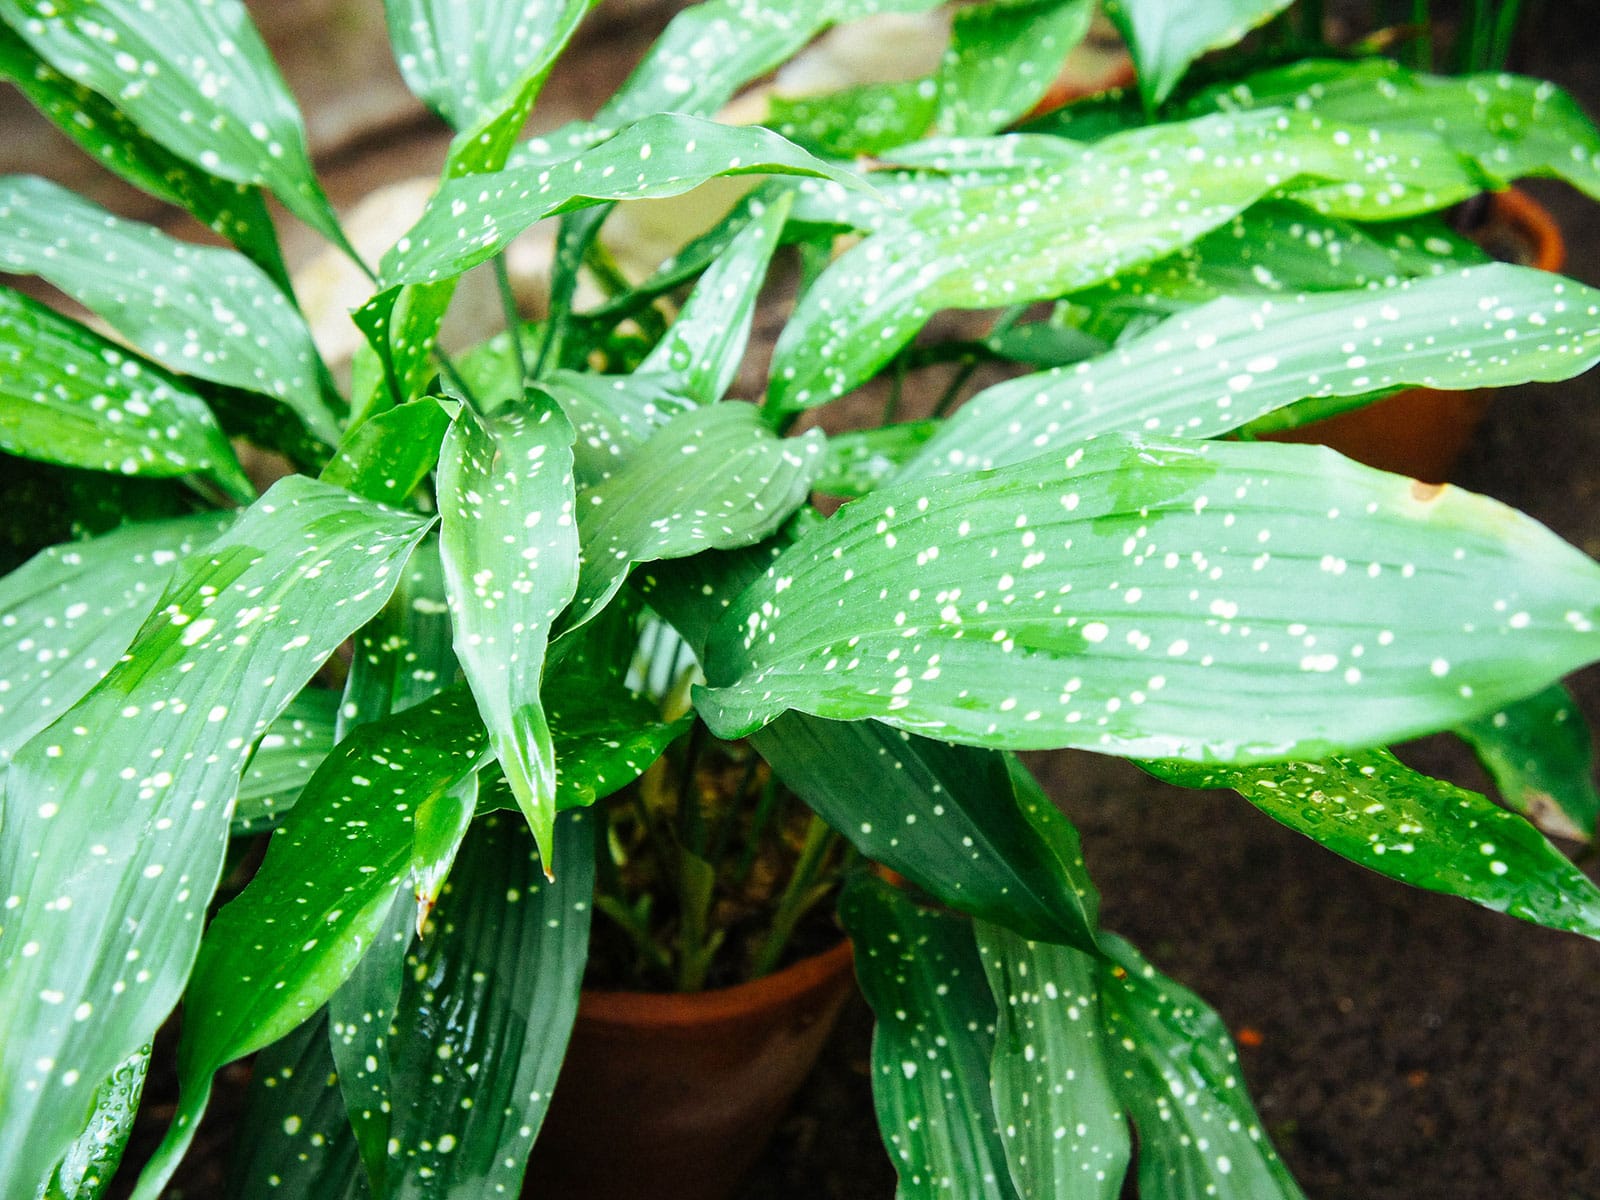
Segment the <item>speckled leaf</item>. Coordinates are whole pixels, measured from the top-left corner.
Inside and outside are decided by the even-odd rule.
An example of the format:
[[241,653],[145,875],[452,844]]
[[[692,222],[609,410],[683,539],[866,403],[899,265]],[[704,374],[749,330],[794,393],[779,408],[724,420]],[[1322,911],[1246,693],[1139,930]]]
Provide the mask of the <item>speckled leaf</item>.
[[1600,196],[1600,132],[1568,93],[1549,82],[1503,73],[1442,77],[1412,72],[1389,59],[1373,57],[1352,61],[1310,60],[1258,73],[1240,82],[1211,89],[1185,102],[1187,111],[1236,111],[1268,106],[1289,106],[1314,111],[1322,119],[1355,127],[1424,131],[1442,138],[1459,151],[1471,155],[1491,186],[1505,187],[1527,176],[1560,177],[1591,196]]
[[444,435],[451,420],[439,402],[425,398],[377,413],[348,431],[340,442],[337,452],[321,472],[321,479],[366,498],[395,506],[403,506],[437,463]]
[[1106,936],[1103,943],[1111,960],[1101,964],[1099,986],[1113,1079],[1139,1135],[1138,1173],[1139,1195],[1147,1200],[1199,1200],[1220,1196],[1248,1197],[1252,1200],[1304,1200],[1303,1194],[1271,1146],[1242,1083],[1236,1053],[1220,1018],[1199,997],[1157,972],[1123,939]]
[[768,98],[767,124],[780,134],[816,153],[838,157],[878,154],[917,139],[929,130],[938,107],[939,87],[934,77],[864,84],[818,95],[788,97],[775,93]]
[[1127,1120],[1117,1096],[1107,1062],[1095,958],[1069,947],[1029,941],[1005,927],[975,922],[976,941],[997,1007],[997,1028],[992,1068],[992,1095],[1011,1174],[1019,1195],[1047,1200],[1117,1200],[1132,1155]]
[[872,1048],[873,1093],[880,1129],[900,1180],[896,1195],[904,1200],[932,1200],[958,1194],[976,1200],[1014,1200],[1018,1194],[1012,1186],[989,1093],[990,1061],[995,1043],[996,1011],[968,920],[919,906],[876,877],[861,875],[848,882],[840,902],[840,916],[854,944],[857,977],[877,1019]]
[[354,968],[383,924],[403,879],[438,856],[437,827],[448,835],[459,826],[458,812],[472,813],[472,800],[452,794],[479,764],[488,744],[468,689],[459,686],[405,712],[360,726],[324,761],[269,844],[266,858],[245,891],[221,910],[206,931],[185,993],[183,1035],[179,1050],[180,1106],[167,1137],[141,1178],[140,1192],[154,1198],[185,1149],[208,1099],[214,1072],[229,1062],[273,1042],[317,1012]]
[[696,707],[719,736],[741,736],[789,707],[841,719],[871,717],[941,738],[1015,749],[1075,746],[1113,754],[1220,761],[1315,758],[1451,726],[1536,690],[1599,655],[1600,567],[1536,523],[1487,498],[1372,471],[1322,448],[1218,442],[1147,442],[1108,435],[1075,450],[992,471],[886,488],[848,506],[791,548],[723,615],[703,660],[712,690],[697,692]]
[[283,1197],[315,1197],[319,1200],[369,1200],[371,1193],[357,1153],[329,1045],[329,1028],[325,1012],[319,1014],[261,1052],[253,1060],[248,1100],[239,1128],[250,1130],[252,1135],[235,1139],[227,1195],[235,1200],[279,1200]]
[[793,201],[792,194],[782,194],[773,203],[757,205],[752,219],[702,276],[670,329],[637,369],[642,373],[671,372],[682,381],[677,390],[702,404],[712,404],[722,399],[736,376],[746,348],[757,299]]
[[288,297],[259,267],[233,250],[185,244],[149,226],[115,217],[58,185],[36,177],[0,176],[0,215],[8,235],[0,247],[0,268],[18,274],[37,274],[97,314],[137,348],[176,371],[274,397],[291,407],[315,434],[332,444],[338,437],[337,423],[319,391],[317,358],[309,330]]
[[270,828],[293,806],[302,789],[336,744],[335,723],[340,695],[327,689],[309,688],[298,695],[271,724],[259,740],[242,777],[232,818],[232,833],[236,836]]
[[209,513],[163,521],[131,524],[90,541],[67,543],[46,549],[0,582],[0,738],[0,767],[32,737],[73,706],[117,662],[160,597],[181,560],[219,535],[231,523],[229,514]]
[[445,182],[411,231],[385,257],[381,271],[385,286],[437,280],[458,274],[498,253],[511,239],[544,218],[609,200],[679,195],[716,176],[750,174],[793,174],[824,177],[864,187],[852,171],[825,163],[777,135],[757,127],[731,127],[688,116],[662,112],[639,121],[598,146],[547,166],[515,168]]
[[788,787],[857,846],[865,857],[897,871],[944,904],[1035,936],[1091,948],[1099,899],[1084,867],[1077,832],[1019,763],[1003,754],[921,738],[874,722],[835,722],[789,712],[752,736],[752,744]]
[[560,370],[543,379],[539,386],[557,401],[575,428],[574,467],[576,479],[582,487],[595,487],[613,476],[634,452],[673,417],[695,407],[692,401],[678,393],[679,378],[669,374],[631,374],[619,377]]
[[1551,835],[1586,841],[1594,839],[1600,796],[1595,787],[1592,733],[1577,702],[1564,686],[1559,684],[1461,727],[1457,732],[1472,746],[1508,805]]
[[616,683],[580,674],[562,674],[548,683],[545,698],[557,751],[557,809],[587,806],[616,792],[644,773],[665,751],[670,744],[687,732],[692,718],[688,713],[673,721],[662,721],[658,707]]
[[283,283],[289,278],[261,190],[220,179],[165,149],[99,94],[67,78],[43,61],[9,28],[0,24],[0,77],[16,86],[53,125],[94,157],[96,162],[154,196],[184,208],[211,229],[230,241],[275,279]]
[[991,133],[1026,113],[1048,90],[1068,52],[1087,35],[1095,8],[1091,0],[991,0],[987,3],[957,9],[953,19],[951,40],[938,74],[940,101],[936,127],[939,133],[966,136]]
[[932,420],[924,420],[836,434],[828,438],[824,465],[813,485],[820,492],[849,497],[858,497],[866,494],[894,477],[905,464],[916,458],[924,445],[937,434],[944,422]]
[[1122,33],[1135,62],[1141,94],[1151,109],[1167,97],[1193,61],[1209,51],[1230,45],[1289,5],[1290,0],[1193,0],[1178,7],[1165,0],[1106,0],[1105,11]]
[[[83,1124],[97,1082],[150,1037],[175,1003],[198,945],[200,920],[221,868],[231,807],[250,746],[345,638],[380,608],[407,553],[429,522],[381,508],[301,477],[289,477],[260,499],[203,557],[188,558],[123,660],[67,713],[16,753],[4,778],[4,840],[0,842],[0,872],[13,914],[0,937],[0,998],[12,1035],[0,1049],[0,1102],[9,1116],[0,1135],[0,1177],[41,1180]],[[38,952],[67,945],[73,953]]]
[[948,189],[943,203],[927,203],[863,241],[838,259],[800,301],[773,354],[772,402],[792,409],[823,403],[863,381],[912,339],[933,312],[943,308],[984,308],[1054,297],[1102,283],[1129,268],[1161,258],[1219,226],[1264,196],[1300,177],[1348,183],[1349,204],[1380,203],[1385,216],[1401,217],[1443,206],[1477,191],[1480,179],[1457,154],[1431,135],[1403,132],[1379,139],[1360,137],[1302,114],[1267,111],[1168,123],[1121,133],[1088,147],[1057,143],[1074,151],[984,185]]
[[634,564],[691,555],[706,549],[731,549],[755,543],[773,531],[804,502],[823,459],[824,437],[816,430],[795,439],[774,435],[754,405],[734,403],[693,410],[674,418],[613,476],[585,493],[578,510],[584,562],[568,628],[581,624],[599,610],[621,585]]
[[0,288],[0,449],[25,457],[103,471],[160,476],[205,473],[232,498],[248,504],[255,492],[206,403],[175,377],[11,289]]
[[539,695],[547,642],[554,619],[569,603],[578,582],[578,531],[575,519],[571,423],[548,397],[534,391],[525,403],[505,406],[486,419],[464,405],[446,437],[438,471],[442,553],[457,654],[487,726],[492,746],[550,869],[556,792],[554,752]]
[[95,1108],[83,1132],[64,1156],[38,1200],[94,1200],[103,1195],[120,1162],[133,1129],[151,1054],[147,1047],[136,1051],[114,1069],[97,1093]]
[[592,818],[585,812],[566,813],[556,824],[557,859],[565,865],[554,883],[543,880],[534,844],[516,819],[490,815],[475,823],[424,937],[412,946],[389,1042],[396,1101],[389,1116],[392,1155],[381,1196],[518,1194],[528,1154],[549,1102],[575,1014],[588,947],[594,859]]
[[1136,432],[1158,436],[1209,437],[1222,434],[1304,397],[1356,397],[1409,385],[1460,390],[1570,378],[1600,361],[1600,293],[1558,275],[1504,264],[1490,264],[1438,277],[1410,280],[1379,290],[1340,291],[1263,300],[1223,299],[1182,314],[1100,356],[1077,365],[1007,381],[983,391],[954,415],[904,471],[904,479],[1011,464],[1107,432]]
[[0,18],[60,73],[106,98],[156,142],[211,174],[242,184],[259,184],[271,190],[292,212],[335,242],[342,242],[338,224],[316,181],[298,109],[240,0],[164,0],[159,6],[140,0],[84,0],[45,4],[21,0],[0,0]]
[[1187,787],[1231,787],[1270,816],[1343,857],[1412,886],[1461,897],[1524,920],[1600,938],[1600,889],[1520,816],[1478,794],[1409,769],[1384,750],[1319,762],[1238,768],[1169,763],[1150,765],[1157,776]]

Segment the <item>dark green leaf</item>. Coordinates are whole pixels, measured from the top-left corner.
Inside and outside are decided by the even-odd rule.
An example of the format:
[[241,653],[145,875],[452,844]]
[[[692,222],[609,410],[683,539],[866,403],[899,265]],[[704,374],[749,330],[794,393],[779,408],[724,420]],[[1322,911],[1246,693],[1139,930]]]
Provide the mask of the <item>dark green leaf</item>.
[[0,287],[0,448],[23,456],[101,471],[159,476],[206,473],[232,498],[248,504],[255,492],[206,403],[173,376],[17,292]]
[[1508,805],[1551,834],[1586,841],[1594,838],[1600,798],[1595,786],[1592,734],[1580,708],[1566,688],[1558,684],[1483,718],[1467,723],[1457,731],[1475,750]]
[[60,186],[35,177],[0,176],[0,215],[8,235],[0,247],[0,267],[12,272],[39,275],[103,318],[135,347],[176,371],[274,397],[293,408],[311,431],[331,444],[338,440],[338,426],[319,389],[318,363],[310,332],[290,300],[260,268],[234,251],[182,243],[149,226],[115,217]]
[[976,922],[975,937],[998,1012],[991,1088],[1012,1178],[1021,1197],[1117,1200],[1132,1153],[1127,1121],[1118,1099],[1107,1061],[1095,958],[1070,947],[1029,941],[1007,928]]
[[716,176],[748,174],[794,174],[823,177],[863,187],[852,171],[820,161],[772,132],[755,127],[732,127],[674,113],[660,113],[641,120],[592,149],[551,165],[517,168],[447,181],[429,203],[421,219],[384,259],[382,273],[385,285],[435,281],[454,276],[500,252],[510,240],[541,219],[609,200],[679,195]]
[[44,551],[0,582],[0,682],[0,764],[82,698],[117,662],[161,596],[180,561],[218,536],[231,522],[228,514],[208,513],[173,520],[133,524],[90,541],[62,544]]
[[1117,25],[1133,55],[1141,92],[1148,107],[1153,108],[1169,95],[1190,64],[1208,51],[1232,45],[1252,29],[1288,6],[1291,0],[1194,0],[1177,7],[1164,0],[1106,0],[1105,12]]
[[425,398],[379,412],[346,432],[337,452],[320,474],[323,480],[371,500],[398,506],[403,505],[436,465],[450,417],[438,402]]
[[[41,1181],[84,1124],[96,1084],[153,1034],[178,997],[199,941],[199,919],[218,879],[234,797],[251,745],[344,639],[381,608],[403,561],[429,522],[376,506],[302,477],[289,477],[260,499],[203,557],[188,558],[122,661],[67,713],[16,753],[4,778],[4,840],[0,842],[0,873],[11,896],[0,972],[0,997],[10,1033],[0,1050],[0,1102],[8,1116],[0,1135],[0,1178]],[[40,947],[65,945],[73,954],[39,954]]]
[[1404,281],[1395,286],[1261,300],[1223,299],[1175,317],[1095,360],[997,384],[976,396],[950,419],[906,469],[905,479],[1012,464],[1108,432],[1211,438],[1305,397],[1354,397],[1410,385],[1463,390],[1572,377],[1600,361],[1600,293],[1558,275],[1504,264],[1491,264],[1437,277]]
[[817,491],[834,495],[857,497],[867,494],[896,475],[906,463],[915,459],[925,444],[937,434],[943,423],[931,419],[838,434],[828,438],[824,465],[813,485]]
[[864,874],[848,882],[840,903],[840,916],[854,944],[858,981],[877,1018],[872,1053],[873,1091],[880,1129],[900,1179],[896,1195],[907,1200],[932,1200],[957,1194],[977,1200],[1011,1200],[1015,1197],[989,1092],[990,1062],[994,1047],[996,1011],[968,920],[917,905],[881,880]]
[[157,143],[216,177],[267,187],[294,213],[331,240],[343,243],[338,224],[314,177],[299,111],[240,0],[165,0],[160,6],[136,0],[96,0],[88,10],[82,2],[42,5],[24,0],[0,0],[0,17],[45,60],[65,77],[102,95]]
[[1532,692],[1599,655],[1600,567],[1542,527],[1487,498],[1372,471],[1322,448],[1230,443],[1156,443],[1107,435],[1069,452],[986,472],[882,489],[844,509],[789,550],[734,602],[713,633],[703,663],[713,689],[697,693],[696,706],[718,736],[742,736],[789,707],[841,720],[870,717],[946,739],[1015,749],[1075,746],[1116,754],[1239,762],[1327,756],[1457,724]]
[[527,403],[506,405],[485,419],[464,405],[443,443],[438,474],[442,553],[457,654],[487,726],[491,744],[550,869],[555,809],[554,751],[539,695],[547,642],[553,620],[569,602],[578,583],[578,527],[574,517],[573,428],[559,408],[543,394],[530,391]]
[[1305,1200],[1302,1193],[1271,1146],[1242,1084],[1235,1050],[1219,1017],[1199,997],[1157,972],[1122,939],[1106,936],[1102,941],[1111,960],[1100,965],[1100,998],[1114,1082],[1139,1131],[1138,1193],[1149,1200],[1193,1200],[1221,1196],[1249,1197],[1253,1200]]
[[94,1110],[83,1132],[68,1151],[40,1196],[40,1200],[95,1200],[103,1194],[119,1164],[133,1128],[150,1059],[150,1052],[147,1046],[135,1052],[115,1068],[98,1090]]
[[294,698],[259,740],[242,778],[233,813],[232,833],[236,836],[270,827],[294,804],[300,792],[336,744],[335,730],[339,696],[334,691],[312,688]]
[[1478,794],[1413,771],[1382,750],[1320,762],[1249,768],[1210,767],[1197,764],[1154,764],[1150,768],[1160,777],[1187,787],[1230,787],[1281,823],[1308,836],[1335,853],[1412,886],[1452,895],[1539,924],[1600,938],[1600,890],[1522,817],[1498,806]]

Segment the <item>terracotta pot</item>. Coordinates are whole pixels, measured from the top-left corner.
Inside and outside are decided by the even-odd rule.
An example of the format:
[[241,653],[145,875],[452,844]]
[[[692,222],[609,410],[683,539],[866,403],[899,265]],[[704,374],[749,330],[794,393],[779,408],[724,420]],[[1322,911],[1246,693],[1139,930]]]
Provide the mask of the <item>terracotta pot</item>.
[[788,1104],[814,1064],[854,986],[850,943],[846,943],[746,985],[688,995],[585,991],[555,1096],[532,1155],[523,1194],[531,1200],[618,1200],[644,1196],[656,1200],[719,1200],[729,1195],[762,1150]]
[[[1292,430],[1269,435],[1267,440],[1323,444],[1366,464],[1431,483],[1443,483],[1489,406],[1493,391],[1443,391],[1419,388],[1401,392],[1376,403]],[[1560,271],[1566,259],[1565,243],[1552,216],[1526,193],[1513,189],[1490,194],[1488,215],[1483,229],[1471,236],[1497,256],[1548,271]]]

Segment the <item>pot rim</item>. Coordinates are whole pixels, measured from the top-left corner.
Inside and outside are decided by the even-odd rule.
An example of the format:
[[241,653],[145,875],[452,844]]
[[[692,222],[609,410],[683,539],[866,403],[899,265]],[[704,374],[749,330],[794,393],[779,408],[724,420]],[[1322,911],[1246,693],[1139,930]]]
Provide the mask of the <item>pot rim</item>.
[[1533,260],[1529,265],[1543,271],[1560,273],[1565,265],[1567,255],[1565,242],[1557,222],[1548,209],[1523,189],[1515,186],[1490,193],[1494,216],[1524,233],[1533,247]]
[[579,1020],[610,1025],[625,1025],[655,1029],[679,1028],[738,1018],[764,1008],[780,1006],[796,996],[827,990],[849,973],[853,960],[852,944],[847,937],[828,950],[802,959],[774,973],[736,985],[692,993],[661,993],[583,989],[580,995]]

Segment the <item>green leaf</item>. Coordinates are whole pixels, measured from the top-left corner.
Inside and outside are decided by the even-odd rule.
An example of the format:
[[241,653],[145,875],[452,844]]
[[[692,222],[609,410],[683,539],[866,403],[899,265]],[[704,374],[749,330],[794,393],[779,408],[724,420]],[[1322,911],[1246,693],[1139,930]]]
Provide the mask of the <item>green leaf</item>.
[[1171,92],[1192,62],[1211,50],[1231,46],[1251,30],[1286,8],[1291,0],[1193,0],[1179,8],[1161,0],[1106,0],[1105,11],[1125,38],[1134,59],[1141,94],[1150,109],[1161,103]]
[[185,209],[213,231],[228,239],[281,285],[289,279],[261,190],[223,180],[161,147],[113,105],[89,88],[73,82],[37,57],[27,43],[5,26],[0,24],[0,77],[16,86],[53,125],[89,153],[102,166],[154,196]]
[[1490,264],[1436,277],[1403,281],[1391,287],[1255,300],[1225,298],[1173,318],[1099,357],[1078,365],[1002,382],[974,397],[945,424],[904,471],[903,479],[1008,465],[1109,431],[1185,437],[1215,437],[1303,398],[1357,397],[1413,385],[1444,389],[1469,389],[1570,378],[1600,361],[1600,293],[1558,275],[1504,264]]
[[1100,997],[1113,1079],[1139,1133],[1138,1182],[1141,1197],[1193,1200],[1219,1196],[1249,1197],[1253,1200],[1305,1200],[1302,1193],[1271,1146],[1241,1081],[1236,1052],[1219,1017],[1198,996],[1157,972],[1122,939],[1106,936],[1103,942],[1110,960],[1100,966]]
[[1600,938],[1600,890],[1523,818],[1475,793],[1408,769],[1385,750],[1321,761],[1254,768],[1207,767],[1196,764],[1152,764],[1149,769],[1159,777],[1186,787],[1231,787],[1270,816],[1349,860],[1412,886],[1456,896],[1530,922]]
[[555,618],[569,602],[578,583],[578,529],[574,516],[573,429],[559,408],[539,392],[530,392],[526,404],[507,405],[485,419],[464,405],[445,439],[438,474],[442,553],[457,654],[487,726],[492,746],[545,859],[546,870],[552,870],[555,775],[554,752],[539,693],[548,637]]
[[968,921],[917,905],[881,880],[864,874],[848,881],[840,902],[840,916],[854,944],[857,977],[877,1019],[872,1050],[873,1091],[880,1129],[900,1179],[896,1196],[909,1200],[960,1195],[978,1200],[1013,1200],[1018,1194],[1012,1186],[989,1092],[989,1061],[994,1050],[996,1011]]
[[0,0],[0,17],[60,74],[97,92],[159,144],[207,172],[238,183],[268,187],[293,213],[334,242],[344,244],[336,219],[316,182],[298,109],[240,0],[169,0],[158,6],[135,0],[100,0],[41,5],[23,0]]
[[792,174],[822,177],[864,187],[852,171],[820,161],[772,132],[756,127],[732,127],[674,113],[658,113],[631,125],[598,146],[551,165],[510,169],[445,181],[415,226],[384,259],[381,272],[384,285],[435,281],[454,276],[500,252],[509,241],[541,219],[606,201],[680,195],[713,177],[748,174]]
[[15,273],[39,275],[101,317],[137,348],[176,371],[274,397],[291,407],[314,433],[330,444],[338,440],[338,424],[319,391],[319,365],[309,330],[290,300],[260,268],[234,251],[185,244],[148,226],[116,217],[59,186],[35,177],[0,176],[0,216],[8,234],[0,249],[0,267]]
[[750,741],[783,782],[873,861],[897,871],[945,905],[1041,938],[1093,948],[1098,897],[1084,867],[1076,829],[1042,793],[1021,765],[998,753],[920,738],[875,722],[833,722],[790,712],[753,735]]
[[988,3],[958,9],[953,18],[951,41],[937,75],[940,99],[936,128],[941,134],[967,136],[991,133],[1025,114],[1046,94],[1067,54],[1088,34],[1094,7],[1090,0],[992,0]]
[[116,346],[83,326],[12,290],[0,288],[0,450],[66,465],[131,475],[171,476],[196,472],[209,474],[230,498],[248,503],[255,492],[207,405],[178,379]]
[[531,837],[493,813],[474,825],[425,935],[408,954],[403,989],[388,1039],[392,1076],[388,1170],[378,1196],[410,1196],[447,1188],[451,1194],[518,1194],[529,1151],[553,1091],[576,1010],[587,953],[593,877],[593,820],[584,812],[565,814],[556,824],[557,858],[565,865],[556,882],[544,881]]
[[930,128],[938,108],[939,87],[936,79],[928,78],[864,84],[821,95],[788,97],[776,93],[768,98],[768,125],[785,137],[815,153],[843,158],[879,154],[923,136]]
[[321,479],[371,500],[398,506],[403,505],[436,465],[450,417],[439,403],[426,397],[378,413],[347,431],[336,453],[322,471]]
[[242,777],[235,804],[232,825],[233,836],[257,832],[275,825],[280,817],[291,808],[324,759],[336,746],[336,717],[339,704],[339,694],[325,689],[309,688],[295,697],[269,726],[257,744]]
[[41,1200],[95,1200],[103,1194],[119,1164],[133,1129],[151,1054],[147,1047],[136,1051],[114,1069],[97,1093],[94,1110],[83,1132],[66,1153],[40,1196]]
[[944,423],[936,420],[924,420],[836,434],[828,438],[823,467],[813,485],[816,490],[828,494],[852,497],[865,495],[893,477],[909,462],[916,458],[924,445],[937,434]]
[[792,547],[734,602],[713,632],[703,663],[712,688],[696,693],[696,707],[718,736],[742,736],[789,707],[836,719],[874,718],[945,739],[1015,749],[1075,746],[1113,754],[1229,762],[1321,757],[1459,724],[1536,690],[1600,654],[1595,622],[1600,567],[1538,524],[1487,498],[1372,471],[1319,447],[1145,441],[1107,435],[1073,450],[992,471],[886,488],[848,506]]
[[0,581],[0,682],[0,765],[83,697],[114,666],[160,598],[179,562],[217,537],[231,523],[229,514],[209,513],[169,520],[132,524],[98,538],[50,547]]
[[695,408],[694,403],[677,392],[681,380],[672,375],[634,373],[624,376],[608,376],[560,370],[542,379],[539,386],[559,404],[575,428],[574,458],[576,479],[586,488],[594,487],[611,478],[626,462],[632,454],[672,418]]
[[1600,801],[1594,782],[1594,760],[1591,731],[1576,701],[1563,685],[1557,685],[1462,726],[1457,732],[1472,746],[1508,805],[1551,834],[1589,842],[1594,838]]
[[991,1090],[1012,1177],[1022,1197],[1071,1197],[1075,1200],[1117,1200],[1132,1153],[1127,1123],[1107,1063],[1095,958],[1070,947],[1030,941],[1005,927],[976,922],[975,937],[998,1012]]
[[[83,1125],[96,1083],[151,1037],[178,997],[199,941],[199,919],[219,877],[232,803],[250,746],[343,640],[381,607],[400,565],[429,522],[363,502],[303,477],[289,477],[269,491],[202,557],[188,559],[123,659],[80,702],[16,753],[4,778],[4,827],[0,864],[12,912],[0,941],[0,998],[11,1033],[0,1051],[0,1103],[8,1115],[0,1139],[0,1175],[13,1180],[40,1181]],[[40,953],[40,947],[67,945],[73,954]]]
[[651,440],[645,449],[609,478],[586,492],[578,512],[584,563],[567,628],[576,627],[600,609],[621,586],[633,564],[692,555],[704,549],[732,549],[757,542],[789,517],[805,500],[822,461],[825,438],[816,430],[794,439],[776,437],[753,405],[735,403],[692,410],[672,419]]
[[683,381],[676,391],[703,404],[714,404],[724,397],[736,376],[746,348],[757,299],[793,201],[792,194],[782,194],[774,203],[757,205],[751,220],[702,276],[671,328],[638,368],[641,373],[671,372]]
[[[843,254],[801,300],[774,349],[771,402],[788,410],[824,403],[863,381],[909,342],[933,312],[943,308],[987,308],[1055,297],[1102,283],[1127,269],[1162,258],[1216,228],[1264,196],[1297,180],[1346,184],[1347,215],[1408,216],[1445,206],[1478,190],[1479,178],[1456,153],[1428,134],[1400,132],[1375,142],[1303,114],[1271,110],[1169,123],[1121,133],[1086,148],[1049,138],[1024,142],[1025,156],[996,180],[977,186],[947,186],[942,202],[925,202]],[[1040,140],[1057,146],[1048,157],[1031,148]],[[1039,156],[1034,170],[1024,170],[1030,156]],[[1371,188],[1375,175],[1386,181],[1382,189]]]
[[547,682],[544,698],[557,751],[557,810],[589,806],[621,789],[644,773],[676,739],[687,733],[693,717],[686,713],[674,721],[663,721],[656,706],[616,682],[600,680],[589,674],[564,672]]

